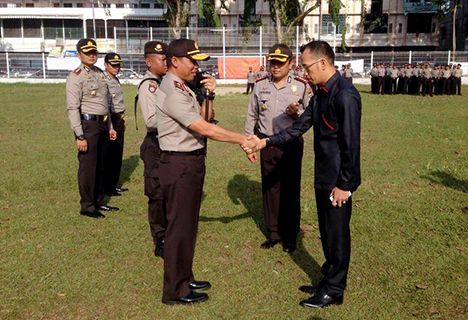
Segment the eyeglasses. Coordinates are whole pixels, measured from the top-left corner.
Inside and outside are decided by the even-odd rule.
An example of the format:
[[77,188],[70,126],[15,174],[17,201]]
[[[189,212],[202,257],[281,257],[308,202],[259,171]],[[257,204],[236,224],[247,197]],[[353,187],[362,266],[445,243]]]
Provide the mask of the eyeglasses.
[[325,59],[321,58],[312,63],[308,65],[303,65],[303,67],[304,69],[308,69],[319,62]]
[[92,51],[84,52],[82,50],[81,54],[82,53],[86,55],[97,55],[97,51],[93,50]]

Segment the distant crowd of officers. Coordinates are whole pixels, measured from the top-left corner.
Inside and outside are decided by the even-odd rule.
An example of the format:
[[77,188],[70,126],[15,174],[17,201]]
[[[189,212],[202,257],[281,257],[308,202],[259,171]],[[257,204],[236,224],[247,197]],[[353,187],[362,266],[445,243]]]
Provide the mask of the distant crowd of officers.
[[432,69],[429,64],[414,65],[408,64],[402,65],[400,68],[396,65],[375,63],[370,73],[371,79],[371,89],[373,94],[400,94],[427,95],[431,96],[436,95],[461,95],[461,78],[463,74],[460,64],[455,65],[435,65]]

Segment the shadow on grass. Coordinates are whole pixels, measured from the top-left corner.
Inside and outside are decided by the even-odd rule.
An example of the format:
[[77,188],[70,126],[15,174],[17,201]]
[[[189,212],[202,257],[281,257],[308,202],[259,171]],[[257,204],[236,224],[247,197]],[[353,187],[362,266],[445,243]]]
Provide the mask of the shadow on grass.
[[247,211],[245,213],[235,216],[208,217],[204,216],[200,216],[200,221],[205,222],[218,221],[224,223],[228,223],[239,220],[251,218],[266,237],[266,228],[264,222],[262,208],[262,200],[261,183],[249,179],[248,176],[237,174],[229,181],[227,189],[232,202],[237,205],[244,205]]
[[[297,248],[290,256],[294,263],[298,265],[310,279],[310,283],[314,285],[318,283],[322,278],[320,270],[321,269],[319,265],[313,257],[309,253],[306,249],[303,244],[304,234],[300,233],[297,240]],[[308,285],[307,283],[302,285]]]
[[323,320],[323,318],[316,316],[311,316],[311,317],[306,320]]
[[465,193],[468,193],[468,181],[459,179],[450,174],[449,173],[438,170],[432,172],[428,175],[423,175],[422,177],[432,182],[432,183],[436,183],[453,189],[459,191],[461,191]]
[[139,155],[133,155],[128,158],[124,160],[123,160],[120,178],[119,183],[122,187],[125,182],[129,181],[132,174],[138,165],[139,161]]

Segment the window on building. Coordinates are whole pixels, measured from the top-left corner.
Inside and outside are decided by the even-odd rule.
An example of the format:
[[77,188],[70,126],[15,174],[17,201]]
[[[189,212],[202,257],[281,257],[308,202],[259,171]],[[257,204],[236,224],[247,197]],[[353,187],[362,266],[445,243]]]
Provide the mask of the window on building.
[[393,23],[390,23],[388,29],[388,33],[393,33]]
[[318,24],[314,24],[314,34],[318,34]]
[[124,8],[124,4],[120,3],[121,4],[116,4],[116,8]]
[[16,6],[16,7],[20,8],[18,7],[22,7],[22,4],[21,3],[17,3]]
[[40,19],[24,19],[23,21],[24,37],[27,38],[40,38],[41,36],[41,23]]
[[80,39],[84,37],[83,26],[83,21],[78,19],[66,19],[65,21],[64,19],[65,37],[67,39]]
[[132,3],[131,6],[133,8],[138,8],[138,3]]
[[[322,33],[325,34],[333,34],[334,32],[335,27],[330,15],[323,15],[322,18]],[[344,15],[339,15],[339,24],[337,25],[336,32],[337,34],[341,34],[345,25],[346,20],[346,16]]]
[[364,25],[364,33],[387,33],[388,31],[388,15],[386,14],[376,16],[372,14],[368,14],[365,18]]
[[5,3],[0,3],[0,7],[2,7],[6,8],[7,6],[7,4]]
[[164,8],[164,4],[162,3],[155,3],[154,6],[155,9],[163,9]]
[[401,34],[403,30],[403,25],[404,24],[400,23],[398,25],[398,33]]
[[60,7],[60,3],[54,3],[54,5],[52,6],[56,7]]
[[29,7],[34,7],[34,3],[26,3],[26,7],[31,8]]
[[117,38],[121,37],[125,37],[125,29],[124,31],[125,25],[125,21],[123,20],[107,20],[108,38],[113,38],[115,37],[114,32],[114,27],[117,34]]
[[[372,0],[371,3],[371,12],[369,13],[376,15],[380,15],[382,14],[383,0]],[[419,0],[418,1],[419,3]]]
[[437,27],[436,23],[434,22],[433,21],[432,28],[432,33],[435,33],[437,29],[436,27]]
[[141,3],[140,6],[140,8],[150,8],[150,4],[148,3]]
[[432,14],[409,14],[407,15],[408,19],[407,33],[431,33],[432,21]]
[[[95,19],[96,31],[96,38],[100,38],[101,39],[105,38],[105,27],[104,20],[100,19]],[[86,20],[87,35],[90,37],[94,37],[93,22],[93,20],[91,19]]]
[[84,4],[82,3],[76,3],[76,6],[80,8],[83,8],[84,6]]
[[21,37],[21,20],[19,19],[4,19],[3,22],[3,29],[4,37],[7,38],[14,38]]
[[72,3],[65,3],[64,2],[63,7],[68,8],[69,8],[73,7]]
[[44,38],[47,39],[62,39],[63,37],[63,31],[62,20],[56,19],[45,19],[43,20],[44,30]]

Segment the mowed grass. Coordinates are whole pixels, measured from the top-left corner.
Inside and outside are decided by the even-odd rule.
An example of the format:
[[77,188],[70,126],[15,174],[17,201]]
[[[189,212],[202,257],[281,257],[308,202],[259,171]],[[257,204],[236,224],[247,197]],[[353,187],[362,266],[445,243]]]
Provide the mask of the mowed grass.
[[[145,133],[140,111],[138,113],[139,131],[135,130],[133,99],[136,87],[124,86],[127,111],[127,127],[122,182],[131,190],[120,197],[112,198],[109,204],[121,207],[121,212],[107,214],[108,218],[97,221],[79,215],[76,147],[66,113],[64,85],[2,84],[0,91],[0,319],[314,319],[468,319],[468,159],[467,122],[468,114],[467,87],[462,97],[372,96],[368,87],[360,87],[363,103],[362,136],[362,185],[355,194],[352,223],[352,259],[344,305],[315,310],[299,307],[299,301],[308,297],[299,291],[298,286],[320,280],[319,269],[324,260],[318,231],[313,188],[313,139],[311,131],[306,134],[302,184],[302,229],[298,250],[289,256],[278,246],[271,250],[263,250],[258,247],[264,239],[259,165],[249,163],[238,146],[215,142],[209,142],[206,177],[193,272],[198,280],[211,280],[210,301],[192,306],[166,306],[161,303],[163,271],[163,261],[154,257],[147,219],[146,198],[143,193],[143,165],[139,157],[139,148]],[[246,95],[238,94],[215,98],[216,117],[224,128],[242,132],[248,100]]]

